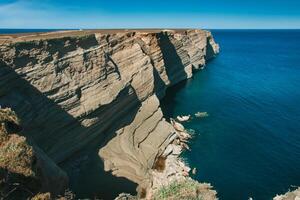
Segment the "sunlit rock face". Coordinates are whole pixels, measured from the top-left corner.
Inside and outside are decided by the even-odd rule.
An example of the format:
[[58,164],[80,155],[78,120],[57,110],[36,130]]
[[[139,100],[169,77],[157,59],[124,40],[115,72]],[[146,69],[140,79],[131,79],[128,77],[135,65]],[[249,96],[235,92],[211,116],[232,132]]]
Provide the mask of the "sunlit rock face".
[[1,38],[0,55],[0,105],[13,108],[22,121],[25,135],[30,138],[52,159],[57,163],[65,161],[72,155],[96,140],[99,141],[99,155],[104,161],[105,169],[110,170],[117,176],[125,177],[139,184],[148,183],[151,179],[151,170],[157,157],[161,155],[174,138],[174,129],[164,118],[158,100],[164,96],[166,88],[188,78],[192,77],[194,69],[198,69],[204,66],[207,60],[212,58],[218,53],[219,49],[210,32],[201,30],[147,30],[133,31],[73,31],[11,37]]

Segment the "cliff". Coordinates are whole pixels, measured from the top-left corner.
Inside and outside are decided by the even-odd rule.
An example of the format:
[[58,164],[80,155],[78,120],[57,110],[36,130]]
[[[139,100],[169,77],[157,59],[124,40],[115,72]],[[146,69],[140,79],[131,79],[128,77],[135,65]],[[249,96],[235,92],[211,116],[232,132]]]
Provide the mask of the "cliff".
[[203,67],[208,59],[214,57],[218,53],[219,49],[210,32],[201,30],[109,30],[103,31],[92,30],[88,31],[70,31],[28,35],[0,36],[0,105],[13,108],[22,122],[25,136],[34,142],[56,163],[64,162],[74,154],[95,141],[99,143],[99,156],[104,160],[105,170],[112,171],[113,175],[125,177],[139,184],[142,188],[146,188],[153,183],[153,168],[158,159],[178,136],[172,125],[165,120],[159,105],[159,98],[164,96],[166,88],[193,76],[193,71]]

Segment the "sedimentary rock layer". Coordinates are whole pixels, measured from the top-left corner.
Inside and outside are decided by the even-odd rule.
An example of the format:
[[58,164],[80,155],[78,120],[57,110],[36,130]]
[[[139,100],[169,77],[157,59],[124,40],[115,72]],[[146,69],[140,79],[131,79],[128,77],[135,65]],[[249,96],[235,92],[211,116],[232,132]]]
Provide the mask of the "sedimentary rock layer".
[[139,184],[147,183],[151,178],[151,171],[156,159],[174,139],[175,132],[172,126],[163,118],[163,114],[159,106],[159,98],[164,96],[166,88],[192,76],[193,70],[203,67],[206,61],[220,51],[210,32],[201,30],[159,30],[137,31],[75,31],[34,35],[4,36],[0,37],[0,105],[10,107],[15,111],[23,123],[24,131],[45,153],[57,163],[62,162],[85,146],[96,140],[103,141],[99,154],[104,161],[106,170],[111,170],[115,175],[125,177]]

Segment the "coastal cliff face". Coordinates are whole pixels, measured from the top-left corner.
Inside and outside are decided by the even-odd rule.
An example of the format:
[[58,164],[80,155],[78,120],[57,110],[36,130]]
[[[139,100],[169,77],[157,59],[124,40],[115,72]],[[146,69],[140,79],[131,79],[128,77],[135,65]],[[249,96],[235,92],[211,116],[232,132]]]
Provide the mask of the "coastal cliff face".
[[202,68],[206,62],[217,54],[219,49],[210,32],[201,30],[167,30],[165,31],[124,31],[107,33],[98,31],[76,31],[30,36],[10,37],[0,40],[0,105],[13,108],[22,122],[25,136],[33,141],[56,163],[64,162],[71,156],[94,141],[99,141],[99,156],[104,160],[105,170],[111,171],[114,175],[124,177],[146,187],[153,181],[153,167],[158,158],[163,154],[167,146],[175,140],[177,135],[172,125],[164,119],[158,100],[164,96],[166,88],[193,76],[193,70]]

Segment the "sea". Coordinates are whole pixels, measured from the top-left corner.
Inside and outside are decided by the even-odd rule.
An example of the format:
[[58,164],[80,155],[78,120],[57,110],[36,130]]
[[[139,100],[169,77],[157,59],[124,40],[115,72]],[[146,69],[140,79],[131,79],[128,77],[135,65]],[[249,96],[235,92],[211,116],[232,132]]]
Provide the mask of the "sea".
[[193,117],[189,122],[184,123],[185,127],[195,131],[194,136],[189,145],[191,151],[187,151],[183,154],[183,158],[191,168],[196,168],[197,173],[192,177],[199,181],[211,183],[218,192],[218,197],[222,200],[246,200],[251,197],[255,200],[266,200],[271,199],[277,194],[284,193],[300,185],[300,30],[211,30],[216,41],[220,46],[220,54],[208,63],[204,69],[194,74],[193,78],[182,82],[168,90],[167,95],[162,102],[162,107],[166,116],[174,118],[179,115],[193,115],[197,112],[207,112],[209,116],[204,118]]
[[[211,183],[218,192],[218,197],[222,200],[246,200],[251,197],[255,200],[269,200],[277,194],[284,193],[295,188],[300,185],[300,30],[211,30],[216,41],[220,46],[220,54],[206,64],[205,69],[197,71],[191,79],[182,82],[168,89],[165,98],[161,100],[161,106],[166,118],[192,114],[192,119],[184,124],[185,128],[194,130],[193,139],[189,142],[190,151],[185,151],[182,156],[191,168],[196,168],[197,173],[192,177],[198,181]],[[112,180],[109,174],[102,175],[101,163],[85,169],[85,175],[95,174],[88,178],[81,176],[73,187],[81,197],[86,197],[93,193],[108,199],[113,197],[122,191],[129,192],[134,192],[135,185],[123,180],[118,184]],[[0,33],[44,32],[53,30],[38,29],[24,30],[0,29]],[[208,117],[198,118],[193,115],[197,112],[208,112]]]
[[70,30],[74,30],[72,29],[1,29],[0,27],[0,34],[11,34],[28,33],[36,33],[51,32],[55,31]]

